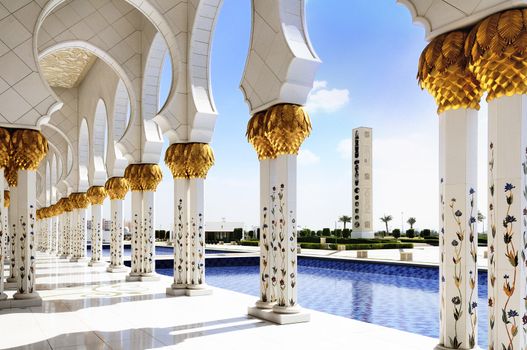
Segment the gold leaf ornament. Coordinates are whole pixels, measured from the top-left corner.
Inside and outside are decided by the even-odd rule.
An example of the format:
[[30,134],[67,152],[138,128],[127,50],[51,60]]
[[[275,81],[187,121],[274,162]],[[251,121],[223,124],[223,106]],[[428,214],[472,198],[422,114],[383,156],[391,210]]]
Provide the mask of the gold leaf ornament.
[[88,189],[88,190],[86,194],[89,201],[92,205],[102,205],[104,201],[104,200],[107,196],[107,192],[104,186],[93,186]]
[[266,135],[266,130],[268,118],[266,111],[262,111],[254,114],[249,121],[247,126],[246,137],[249,142],[253,147],[258,155],[259,160],[272,159],[276,157],[274,149]]
[[124,200],[126,195],[130,189],[130,185],[127,179],[123,177],[113,177],[108,179],[105,184],[105,188],[111,200]]
[[268,118],[266,129],[266,135],[275,152],[275,156],[287,154],[298,154],[300,147],[303,142],[310,134],[312,127],[309,117],[302,106],[290,104],[279,104],[271,107],[267,110]]
[[188,178],[187,169],[187,148],[185,143],[173,143],[166,151],[164,160],[166,165],[170,170],[172,174],[174,179],[183,178]]
[[10,191],[4,190],[4,206],[5,208],[9,208],[10,204]]
[[[438,114],[450,109],[469,108],[479,110],[479,102],[483,93],[479,83],[475,76],[468,68],[468,60],[465,55],[465,43],[467,39],[467,31],[454,31],[449,33],[441,35],[433,39],[424,49],[419,59],[417,78],[420,87],[427,90],[434,98],[438,107]],[[468,40],[474,39],[468,36]]]
[[162,172],[160,167],[156,164],[129,164],[125,171],[125,177],[129,183],[131,191],[155,191],[162,179]]
[[11,136],[8,130],[4,128],[0,128],[0,168],[4,168],[8,166],[11,150]]
[[87,208],[90,203],[85,192],[78,192],[76,193],[72,193],[70,196],[70,201],[71,199],[73,205],[73,209],[83,209]]
[[214,164],[215,161],[213,151],[209,144],[205,143],[194,143],[180,143],[172,144],[167,150],[165,157],[165,162],[171,171],[174,179],[183,178],[206,178],[207,173]]
[[215,161],[213,151],[209,144],[205,143],[188,143],[186,144],[188,154],[186,168],[187,166],[187,173],[189,178],[205,178],[209,170],[214,164]]
[[12,146],[12,153],[11,155],[13,163],[15,164],[17,169],[24,170],[36,170],[38,167],[41,161],[46,155],[48,151],[48,143],[46,139],[42,134],[42,133],[36,130],[22,129],[14,129],[11,136]]
[[502,96],[511,96],[515,94],[527,94],[527,57],[526,53],[527,45],[527,9],[514,9],[505,11],[489,16],[477,24],[471,31],[468,37],[475,37],[475,40],[467,40],[465,47],[465,53],[469,58],[469,68],[480,82],[482,88],[487,92],[487,102]]

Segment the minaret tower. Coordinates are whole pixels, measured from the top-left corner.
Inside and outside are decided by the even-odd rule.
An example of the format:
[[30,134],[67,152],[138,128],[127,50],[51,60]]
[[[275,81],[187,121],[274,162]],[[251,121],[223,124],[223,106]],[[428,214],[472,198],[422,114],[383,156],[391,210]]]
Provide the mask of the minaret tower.
[[373,227],[372,196],[372,129],[365,127],[353,128],[353,156],[352,171],[353,175],[352,192],[352,214],[353,221],[351,238],[374,238]]

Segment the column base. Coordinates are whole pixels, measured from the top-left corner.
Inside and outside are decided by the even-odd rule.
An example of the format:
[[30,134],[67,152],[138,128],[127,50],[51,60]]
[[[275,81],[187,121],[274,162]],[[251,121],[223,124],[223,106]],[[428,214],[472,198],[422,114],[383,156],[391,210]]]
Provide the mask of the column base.
[[3,293],[0,293],[0,301],[6,300],[7,298],[7,294]]
[[6,282],[4,285],[5,290],[15,290],[17,289],[17,285],[16,281],[14,282]]
[[106,271],[111,273],[126,272],[130,269],[129,268],[123,265],[119,266],[115,266],[113,267],[111,266],[107,267]]
[[[439,344],[434,347],[434,350],[453,350],[453,348],[445,347],[444,345],[440,344]],[[476,345],[475,347],[470,350],[483,350],[478,346]]]
[[208,288],[205,284],[204,287],[199,289],[195,289],[189,288],[185,289],[185,295],[190,297],[197,296],[202,296],[211,295],[213,292],[211,288]]
[[70,259],[70,262],[73,262],[86,263],[90,261],[90,259],[86,257],[74,257]]
[[160,280],[160,276],[154,273],[149,273],[151,274],[144,274],[140,276],[140,280],[141,282],[158,281]]
[[88,266],[93,267],[97,267],[106,266],[108,263],[104,261],[90,261],[88,264]]
[[259,309],[263,309],[268,310],[273,308],[276,304],[276,302],[265,302],[263,301],[259,300],[255,303],[255,307]]
[[182,296],[186,295],[186,290],[183,286],[183,288],[174,288],[173,286],[171,287],[166,288],[166,295],[169,296]]
[[273,311],[274,312],[280,314],[294,314],[299,313],[302,311],[301,307],[297,305],[295,306],[284,306],[274,305],[272,309]]
[[13,299],[8,299],[3,302],[9,302],[11,308],[21,308],[37,306],[42,306],[42,300],[40,296],[37,292],[29,293],[20,293],[18,292],[13,295]]
[[310,314],[300,309],[300,312],[292,313],[279,313],[275,312],[271,309],[261,309],[255,306],[248,308],[248,315],[267,321],[281,325],[288,324],[302,323],[310,321]]
[[125,280],[127,281],[125,282],[136,282],[141,280],[141,275],[139,274],[134,274],[130,273],[130,274],[126,276]]
[[16,277],[8,277],[6,280],[7,283],[16,283]]
[[63,254],[58,257],[61,259],[68,259],[71,257],[67,254]]

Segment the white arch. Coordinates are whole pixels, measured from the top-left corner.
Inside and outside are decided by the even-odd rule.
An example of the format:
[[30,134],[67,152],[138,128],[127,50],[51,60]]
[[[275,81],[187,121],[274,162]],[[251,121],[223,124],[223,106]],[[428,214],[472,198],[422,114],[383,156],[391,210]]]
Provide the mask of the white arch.
[[89,185],[88,173],[89,161],[89,151],[91,144],[90,142],[89,131],[86,118],[83,118],[79,129],[78,144],[78,154],[79,172],[78,191],[84,192],[88,189]]
[[91,136],[90,141],[92,146],[91,149],[91,153],[89,169],[89,176],[90,184],[98,186],[103,185],[107,178],[106,171],[106,161],[108,138],[108,131],[107,122],[108,118],[106,105],[103,99],[99,98],[96,105]]
[[[143,76],[142,99],[142,116],[144,120],[151,120],[155,118],[159,110],[162,110],[166,104],[166,100],[162,108],[158,108],[161,76],[165,54],[168,49],[164,40],[160,33],[156,33],[151,43],[146,62]],[[173,81],[171,81],[171,85],[173,85]]]
[[104,162],[106,157],[107,141],[108,137],[107,122],[107,111],[105,103],[103,99],[99,98],[97,104],[94,117],[93,128],[93,133],[92,138],[93,145],[92,149],[95,157],[101,158]]
[[112,120],[111,118],[112,126],[111,130],[112,134],[111,137],[112,141],[117,142],[121,140],[124,135],[129,124],[131,111],[130,100],[128,93],[123,81],[120,78],[115,92],[114,103],[114,114]]
[[[133,6],[146,17],[163,37],[166,43],[170,53],[172,63],[181,62],[184,57],[181,53],[187,51],[179,48],[177,42],[175,33],[171,30],[170,26],[163,15],[153,6],[148,1],[140,0],[124,0]],[[36,23],[33,35],[33,53],[36,63],[41,56],[38,52],[38,35],[41,27],[45,20],[55,9],[68,0],[50,0],[41,11]],[[173,81],[177,83],[180,72],[184,74],[185,65],[178,65],[178,69],[172,69]],[[40,67],[37,63],[39,73],[43,82],[48,88],[52,96],[57,97],[53,90],[49,85],[44,77]],[[176,84],[173,84],[169,94],[168,101],[172,100],[176,90]],[[131,85],[126,84],[129,91],[132,91]],[[134,112],[137,110],[137,106],[133,106],[132,111]],[[131,100],[135,102],[137,100],[131,97]],[[136,114],[132,113],[132,118]],[[85,42],[85,44],[94,46]]]
[[123,82],[126,87],[131,105],[130,125],[138,115],[139,103],[133,85],[132,81],[122,67],[110,54],[88,42],[80,40],[76,40],[74,41],[65,41],[49,47],[40,53],[39,58],[42,58],[56,51],[57,51],[69,48],[77,48],[85,50],[93,54],[103,61],[114,70],[117,75]]

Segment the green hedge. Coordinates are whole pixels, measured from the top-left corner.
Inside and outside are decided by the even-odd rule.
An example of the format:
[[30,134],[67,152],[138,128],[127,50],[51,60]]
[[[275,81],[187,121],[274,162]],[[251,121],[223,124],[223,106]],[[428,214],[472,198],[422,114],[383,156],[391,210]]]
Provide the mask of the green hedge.
[[[353,238],[344,238],[326,237],[326,243],[350,244],[369,243],[367,244],[375,243],[395,243],[399,241],[395,239],[375,239]],[[298,243],[320,243],[320,237],[298,237]]]
[[[345,244],[346,250],[358,250],[381,249],[398,249],[413,248],[413,243],[402,243],[398,241],[392,240],[386,240],[387,242],[356,243],[352,244]],[[337,250],[337,244],[332,243],[330,244],[325,244],[306,242],[299,242],[301,248],[310,249],[324,249]],[[259,241],[251,240],[239,241],[239,244],[243,246],[259,246]],[[367,241],[375,241],[373,240],[364,240]],[[344,244],[339,242],[338,245]]]
[[[365,243],[349,244],[345,244],[347,250],[359,250],[382,249],[394,249],[413,248],[413,243],[403,243],[397,242],[395,243]],[[334,244],[309,243],[300,243],[301,248],[310,249],[325,249],[336,250],[338,245]]]

